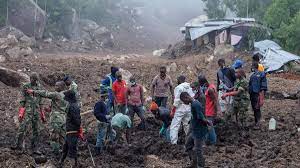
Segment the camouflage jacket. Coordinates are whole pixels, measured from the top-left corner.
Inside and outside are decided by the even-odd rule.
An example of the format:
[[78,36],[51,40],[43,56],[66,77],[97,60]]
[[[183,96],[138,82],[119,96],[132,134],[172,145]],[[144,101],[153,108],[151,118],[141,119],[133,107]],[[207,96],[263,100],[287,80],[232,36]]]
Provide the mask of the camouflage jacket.
[[67,110],[68,103],[64,100],[64,96],[63,92],[50,92],[43,90],[39,90],[34,92],[42,97],[48,98],[52,100],[51,103],[51,107],[50,122],[65,122],[66,108]]
[[239,102],[243,101],[247,101],[247,102],[249,101],[248,88],[248,81],[245,79],[241,79],[237,81],[234,87],[235,92],[236,91],[240,91],[239,94],[234,97],[234,101]]
[[40,95],[36,94],[28,94],[26,91],[29,89],[35,90],[39,90],[41,89],[41,85],[39,84],[36,86],[32,86],[32,84],[30,83],[26,83],[22,86],[21,93],[22,97],[20,101],[20,104],[21,106],[26,108],[26,113],[29,113],[38,114],[38,111],[40,107],[41,104],[42,106],[42,97]]

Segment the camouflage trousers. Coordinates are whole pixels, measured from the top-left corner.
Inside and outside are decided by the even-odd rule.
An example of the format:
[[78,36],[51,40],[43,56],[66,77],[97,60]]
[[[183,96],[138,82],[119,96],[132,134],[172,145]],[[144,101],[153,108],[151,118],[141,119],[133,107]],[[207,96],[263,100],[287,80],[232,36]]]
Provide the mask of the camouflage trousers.
[[65,123],[63,122],[50,122],[50,145],[52,149],[55,154],[59,154],[59,150],[61,149],[64,142],[65,133]]
[[245,121],[246,123],[248,109],[250,102],[248,101],[240,101],[233,104],[233,113],[236,117],[236,121],[241,123],[241,124],[244,128],[245,124]]
[[23,143],[24,139],[24,136],[29,130],[31,126],[32,131],[31,146],[32,148],[36,147],[36,146],[38,142],[39,130],[38,131],[39,121],[39,114],[33,114],[27,111],[26,110],[25,116],[23,120],[20,124],[18,129],[17,138],[16,137],[17,141],[16,144],[21,147]]

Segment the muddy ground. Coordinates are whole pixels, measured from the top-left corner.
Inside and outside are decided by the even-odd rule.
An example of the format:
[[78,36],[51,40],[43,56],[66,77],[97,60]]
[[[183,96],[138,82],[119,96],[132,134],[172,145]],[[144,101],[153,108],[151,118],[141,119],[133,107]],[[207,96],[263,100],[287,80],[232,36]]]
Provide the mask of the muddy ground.
[[[295,100],[280,99],[270,96],[263,108],[263,117],[265,121],[262,130],[253,130],[251,125],[253,124],[253,113],[250,109],[246,134],[241,134],[232,123],[229,127],[220,126],[217,128],[218,142],[216,146],[204,146],[204,153],[207,167],[235,167],[239,168],[248,167],[269,167],[296,168],[300,167],[300,134],[297,130],[300,126],[300,110]],[[138,77],[138,81],[144,85],[147,90],[146,95],[149,95],[151,79],[157,74],[160,65],[171,65],[172,62],[176,62],[177,66],[174,71],[169,72],[175,81],[177,75],[184,74],[188,76],[189,81],[196,79],[196,75],[202,72],[208,76],[211,82],[215,82],[215,75],[217,70],[216,59],[210,63],[205,61],[207,55],[201,55],[173,60],[169,60],[158,58],[152,58],[140,55],[115,56],[85,55],[65,53],[60,55],[53,55],[40,53],[38,59],[26,59],[16,62],[1,63],[1,66],[29,73],[34,71],[39,73],[43,84],[46,89],[53,90],[54,83],[66,74],[73,76],[79,86],[82,98],[83,106],[82,111],[91,110],[99,95],[94,91],[99,86],[99,82],[109,71],[110,65],[116,65],[129,71]],[[117,148],[115,152],[108,152],[94,158],[96,163],[97,167],[110,167],[114,168],[133,167],[187,167],[189,162],[183,147],[183,134],[178,146],[172,146],[157,135],[161,124],[147,111],[147,130],[143,131],[134,127],[132,138],[132,146],[123,145]],[[10,87],[0,82],[0,116],[1,124],[0,131],[0,167],[54,167],[57,163],[57,158],[49,150],[47,125],[41,125],[41,150],[48,159],[47,163],[36,165],[29,154],[10,150],[10,146],[14,143],[18,123],[16,119],[18,106],[19,88]],[[294,93],[300,86],[300,77],[294,74],[268,75],[270,91]],[[94,117],[90,114],[83,117],[84,126],[91,148],[95,143],[96,126]],[[92,167],[92,162],[86,147],[80,142],[80,161],[83,167]],[[278,121],[277,131],[267,131],[268,121],[272,116]],[[26,147],[29,148],[29,141],[30,135],[26,139]],[[135,126],[140,121],[136,117]],[[65,167],[71,167],[68,162]]]

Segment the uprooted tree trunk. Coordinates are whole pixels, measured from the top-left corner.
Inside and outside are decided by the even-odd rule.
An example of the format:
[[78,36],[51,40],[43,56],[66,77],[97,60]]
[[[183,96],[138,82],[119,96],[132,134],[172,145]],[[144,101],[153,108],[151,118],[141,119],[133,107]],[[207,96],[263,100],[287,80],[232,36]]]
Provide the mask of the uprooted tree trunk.
[[20,87],[22,83],[29,82],[30,80],[29,76],[27,74],[20,72],[15,71],[10,69],[8,69],[4,67],[0,67],[0,81],[7,85],[8,86],[16,87]]

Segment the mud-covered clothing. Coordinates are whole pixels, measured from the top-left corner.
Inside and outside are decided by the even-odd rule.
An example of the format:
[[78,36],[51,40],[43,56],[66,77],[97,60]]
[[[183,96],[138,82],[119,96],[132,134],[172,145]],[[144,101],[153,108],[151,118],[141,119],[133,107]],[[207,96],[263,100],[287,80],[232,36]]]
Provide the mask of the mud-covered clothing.
[[66,115],[66,111],[68,103],[64,100],[64,96],[63,92],[50,92],[43,90],[39,90],[41,91],[34,91],[34,93],[39,95],[45,98],[47,98],[51,99],[51,105],[50,124],[50,143],[54,152],[58,153],[59,150],[64,141],[65,133]]
[[154,87],[154,97],[168,97],[168,93],[170,89],[173,85],[172,81],[170,76],[166,75],[167,76],[163,79],[159,76],[161,75],[157,75],[157,77],[156,75],[152,82],[152,87]]
[[202,139],[198,139],[193,136],[192,133],[189,133],[186,139],[185,147],[188,154],[192,162],[192,167],[203,168],[204,168],[205,164],[205,158],[203,156],[203,146],[204,140]]
[[69,104],[67,109],[66,122],[66,129],[67,133],[73,131],[79,131],[80,129],[81,122],[80,109],[77,103],[78,102],[72,102],[70,103]]
[[115,102],[118,104],[122,104],[120,105],[126,104],[126,90],[127,92],[126,82],[124,80],[120,81],[116,80],[113,84],[112,89],[114,93],[115,98]]
[[248,92],[248,81],[245,79],[241,79],[239,80],[238,80],[234,87],[235,92],[236,91],[239,91],[239,94],[235,96],[234,97],[233,106],[234,114],[236,114],[241,122],[244,123],[246,119],[246,113],[247,113],[250,102]]
[[78,86],[73,80],[69,88],[69,90],[70,90],[74,92],[75,92],[76,98],[77,104],[78,102],[79,107],[81,107],[81,96],[79,91]]
[[41,88],[40,84],[36,84],[38,85],[36,86],[31,85],[31,83],[27,83],[22,86],[21,93],[22,97],[20,103],[20,105],[26,109],[25,111],[25,115],[23,120],[20,124],[17,135],[17,145],[22,145],[24,137],[24,134],[28,131],[28,127],[32,127],[32,136],[31,143],[33,147],[35,146],[38,140],[39,132],[38,128],[39,126],[39,121],[40,115],[39,113],[40,107],[42,103],[42,98],[40,95],[27,93],[28,88],[29,89],[34,90],[40,90]]
[[[134,118],[134,116],[136,113],[141,120],[140,126],[141,128],[145,128],[145,115],[144,117],[145,112],[144,109],[142,105],[136,106],[132,105],[128,105],[128,114],[130,117],[132,122]],[[132,123],[133,125],[133,122]]]
[[196,100],[194,100],[191,104],[191,111],[192,115],[191,124],[191,128],[193,137],[197,139],[205,139],[206,135],[208,132],[208,128],[205,122],[206,119],[204,115],[204,111],[203,107],[202,107],[200,102]]
[[143,87],[141,85],[137,84],[133,86],[129,86],[127,90],[128,100],[128,105],[135,106],[142,106],[143,104]]
[[111,127],[110,123],[102,122],[98,122],[98,131],[96,141],[96,147],[100,147],[99,148],[103,149],[105,140],[109,140],[107,141],[112,142],[115,140],[116,136],[116,131]]

